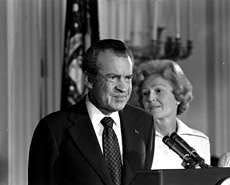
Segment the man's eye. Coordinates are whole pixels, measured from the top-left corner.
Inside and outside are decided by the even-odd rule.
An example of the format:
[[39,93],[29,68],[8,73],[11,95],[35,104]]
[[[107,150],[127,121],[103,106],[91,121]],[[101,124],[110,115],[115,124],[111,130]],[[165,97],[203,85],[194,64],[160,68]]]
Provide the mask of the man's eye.
[[108,77],[111,78],[109,79],[115,80],[119,78],[120,77],[116,75],[112,75]]
[[124,79],[128,80],[132,80],[133,76],[134,75],[128,75],[124,77],[126,78]]
[[117,75],[109,75],[105,77],[110,81],[114,82],[118,80],[119,78],[119,76]]

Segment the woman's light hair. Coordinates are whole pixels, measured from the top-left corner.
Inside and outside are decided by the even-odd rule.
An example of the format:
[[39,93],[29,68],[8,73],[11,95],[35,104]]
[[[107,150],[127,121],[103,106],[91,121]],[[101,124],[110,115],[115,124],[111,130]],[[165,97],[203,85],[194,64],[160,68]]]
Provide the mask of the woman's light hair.
[[141,91],[143,83],[147,78],[154,75],[154,76],[158,76],[168,81],[171,85],[173,89],[173,93],[174,95],[176,100],[180,102],[178,106],[177,113],[178,115],[181,114],[188,109],[189,105],[193,98],[192,90],[192,86],[190,82],[184,73],[180,65],[175,62],[171,60],[152,60],[143,63],[139,65],[135,68],[135,71],[134,86],[136,86],[138,96],[138,100],[141,106],[143,107],[142,100],[142,95]]

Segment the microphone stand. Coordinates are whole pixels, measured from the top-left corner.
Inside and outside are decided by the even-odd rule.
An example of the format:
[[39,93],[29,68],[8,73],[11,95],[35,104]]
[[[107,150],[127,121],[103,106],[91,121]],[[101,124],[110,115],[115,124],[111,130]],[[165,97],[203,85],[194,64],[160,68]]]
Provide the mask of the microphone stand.
[[172,150],[180,156],[183,161],[181,165],[186,169],[195,169],[196,163],[188,152],[182,147],[177,143],[172,140],[169,136],[164,136],[163,140],[162,138],[163,143],[164,143]]
[[205,162],[203,158],[201,158],[194,148],[193,148],[189,145],[175,132],[173,132],[170,136],[170,137],[174,143],[176,143],[182,147],[191,157],[194,162],[195,166],[199,165],[202,168],[207,168],[212,167],[205,163]]

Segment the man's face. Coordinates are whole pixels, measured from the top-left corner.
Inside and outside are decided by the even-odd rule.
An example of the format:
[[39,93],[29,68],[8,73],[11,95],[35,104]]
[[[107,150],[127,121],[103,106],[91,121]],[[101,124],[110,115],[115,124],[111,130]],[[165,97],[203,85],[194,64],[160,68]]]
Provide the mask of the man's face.
[[105,114],[112,113],[112,112],[122,110],[128,101],[130,97],[132,88],[132,84],[133,64],[130,57],[116,56],[113,52],[109,50],[105,50],[98,55],[97,63],[98,69],[98,73],[94,82],[91,93],[93,101],[96,107],[100,110]]

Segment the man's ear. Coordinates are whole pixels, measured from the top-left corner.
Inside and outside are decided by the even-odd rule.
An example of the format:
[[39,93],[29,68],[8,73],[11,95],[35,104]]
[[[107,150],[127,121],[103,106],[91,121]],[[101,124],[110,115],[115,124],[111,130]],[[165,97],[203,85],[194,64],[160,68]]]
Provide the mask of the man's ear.
[[85,73],[85,82],[86,86],[90,89],[92,89],[93,85],[95,82],[95,76],[89,73]]

